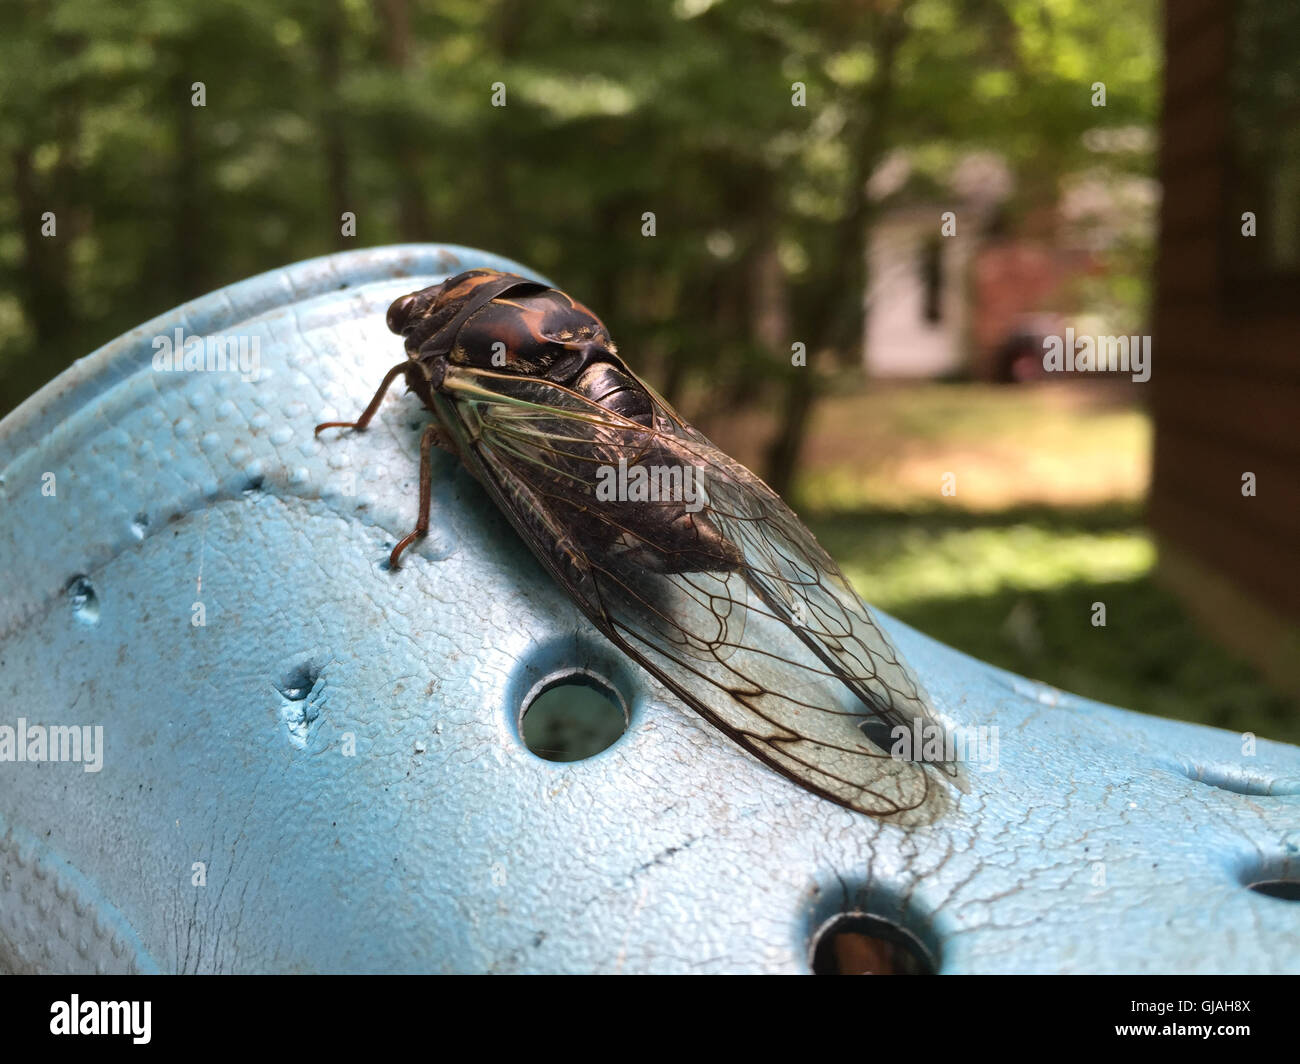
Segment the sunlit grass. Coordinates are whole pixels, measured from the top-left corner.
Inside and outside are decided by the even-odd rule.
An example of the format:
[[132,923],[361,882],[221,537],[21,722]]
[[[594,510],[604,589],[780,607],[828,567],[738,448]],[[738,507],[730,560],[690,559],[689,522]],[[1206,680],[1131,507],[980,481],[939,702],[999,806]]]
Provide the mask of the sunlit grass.
[[979,384],[891,386],[829,397],[819,404],[798,493],[806,503],[817,509],[844,509],[866,504],[898,506],[939,502],[944,475],[952,474],[952,493],[941,500],[963,509],[998,509],[1021,503],[1081,504],[1140,500],[1149,486],[1150,418],[1133,402],[1132,389],[1108,382],[1081,387],[1051,383],[1013,388]]
[[1154,565],[1155,551],[1149,537],[1141,528],[1102,533],[1046,529],[1029,525],[1013,525],[1002,528],[954,529],[919,527],[902,530],[895,536],[867,536],[869,559],[858,555],[846,564],[846,573],[864,595],[887,610],[921,599],[992,594],[1006,590],[1048,590],[1076,582],[1107,583],[1145,576]]
[[[1156,553],[1134,505],[1031,516],[1021,509],[999,514],[887,511],[805,515],[812,529],[865,599],[939,640],[980,659],[1082,695],[1130,709],[1237,730],[1300,743],[1300,724],[1289,701],[1265,683],[1254,668],[1212,642],[1195,624],[1180,601],[1157,584],[1152,569]],[[1106,626],[1092,624],[1096,602],[1106,605]]]

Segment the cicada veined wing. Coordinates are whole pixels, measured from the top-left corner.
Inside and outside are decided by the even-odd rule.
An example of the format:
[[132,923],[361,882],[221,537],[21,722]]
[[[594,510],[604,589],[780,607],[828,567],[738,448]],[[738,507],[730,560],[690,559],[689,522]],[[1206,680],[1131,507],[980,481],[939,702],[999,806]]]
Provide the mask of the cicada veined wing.
[[[573,600],[605,635],[708,721],[754,755],[812,792],[864,813],[909,824],[929,821],[944,807],[950,783],[964,789],[962,769],[954,762],[924,763],[899,756],[890,739],[920,729],[943,729],[915,675],[835,564],[795,514],[758,478],[714,447],[652,391],[653,417],[627,418],[565,384],[537,377],[451,364],[437,387],[435,412],[467,465]],[[598,486],[610,470],[694,469],[695,494],[689,498],[603,498]]]

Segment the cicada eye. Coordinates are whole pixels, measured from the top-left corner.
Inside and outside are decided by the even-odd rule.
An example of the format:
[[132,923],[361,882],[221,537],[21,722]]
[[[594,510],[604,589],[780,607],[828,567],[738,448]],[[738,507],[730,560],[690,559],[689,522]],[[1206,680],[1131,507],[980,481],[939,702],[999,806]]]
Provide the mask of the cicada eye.
[[388,309],[386,318],[387,326],[392,333],[401,334],[407,325],[416,301],[418,293],[411,293],[395,300]]

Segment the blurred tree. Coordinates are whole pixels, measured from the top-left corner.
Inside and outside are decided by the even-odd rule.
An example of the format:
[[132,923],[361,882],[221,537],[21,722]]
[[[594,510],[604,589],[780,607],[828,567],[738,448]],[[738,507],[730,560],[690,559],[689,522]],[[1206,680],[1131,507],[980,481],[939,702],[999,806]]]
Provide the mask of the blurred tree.
[[[761,401],[777,412],[766,469],[778,490],[788,487],[820,382],[857,363],[863,329],[864,251],[874,208],[866,179],[890,151],[906,145],[917,170],[939,181],[960,153],[978,147],[1004,155],[1017,174],[1021,209],[1051,201],[1062,174],[1092,161],[1079,138],[1092,125],[1150,124],[1155,107],[1155,0],[683,0],[643,5],[583,0],[558,7],[511,0],[285,0],[143,0],[124,7],[89,0],[10,0],[0,11],[0,413],[86,351],[176,303],[268,268],[343,247],[429,239],[483,247],[529,262],[605,316],[631,362],[698,417]],[[791,367],[792,343],[807,345],[808,368]],[[1094,81],[1107,83],[1107,108],[1091,106]],[[342,212],[357,214],[356,238],[340,234]],[[57,215],[57,236],[41,235],[43,212]]]

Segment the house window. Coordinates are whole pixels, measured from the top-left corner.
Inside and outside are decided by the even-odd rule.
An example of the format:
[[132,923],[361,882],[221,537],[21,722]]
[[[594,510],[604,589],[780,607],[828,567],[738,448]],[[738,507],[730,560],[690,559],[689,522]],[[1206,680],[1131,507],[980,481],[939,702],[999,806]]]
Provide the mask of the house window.
[[938,325],[942,319],[943,255],[942,241],[938,236],[932,236],[922,246],[920,269],[923,293],[922,308],[922,318],[928,325]]

